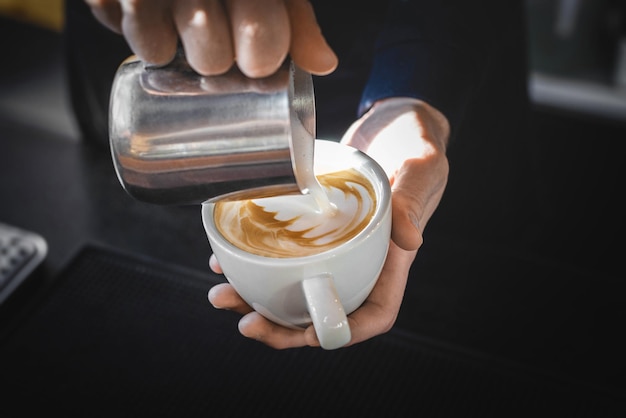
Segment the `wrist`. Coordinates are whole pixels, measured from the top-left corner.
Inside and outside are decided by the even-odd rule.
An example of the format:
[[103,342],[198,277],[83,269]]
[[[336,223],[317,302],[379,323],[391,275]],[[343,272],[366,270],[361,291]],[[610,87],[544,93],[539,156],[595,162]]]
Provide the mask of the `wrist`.
[[390,178],[394,177],[396,172],[408,161],[417,161],[423,167],[432,167],[436,171],[440,168],[444,169],[447,165],[446,148],[450,133],[449,123],[442,113],[423,101],[411,98],[396,97],[377,101],[366,113],[351,126],[343,137],[342,142],[349,144],[365,152],[374,158],[383,168]]
[[450,125],[448,120],[443,113],[427,103],[418,99],[406,97],[394,97],[392,98],[387,98],[376,101],[366,115],[377,114],[386,114],[385,118],[396,117],[411,112],[415,114],[418,126],[421,131],[421,137],[428,141],[440,151],[445,153],[450,136]]

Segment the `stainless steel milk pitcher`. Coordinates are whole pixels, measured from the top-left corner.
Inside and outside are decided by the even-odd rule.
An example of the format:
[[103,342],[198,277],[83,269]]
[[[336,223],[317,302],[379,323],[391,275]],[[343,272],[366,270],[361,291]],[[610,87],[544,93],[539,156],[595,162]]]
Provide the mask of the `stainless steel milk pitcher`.
[[287,61],[275,75],[260,79],[249,79],[234,66],[228,73],[217,76],[202,76],[192,70],[180,52],[172,63],[164,67],[149,67],[134,56],[123,62],[116,73],[111,91],[109,115],[109,135],[114,166],[122,186],[134,198],[155,204],[198,204],[211,199],[236,199],[253,194],[272,195],[304,192],[302,178],[306,177],[305,168],[312,166],[315,131],[315,109],[312,76]]

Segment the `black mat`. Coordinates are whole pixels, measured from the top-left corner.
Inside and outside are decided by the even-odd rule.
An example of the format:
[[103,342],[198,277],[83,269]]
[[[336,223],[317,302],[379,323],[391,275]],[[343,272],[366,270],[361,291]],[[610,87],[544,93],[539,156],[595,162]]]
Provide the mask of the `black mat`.
[[460,417],[513,416],[616,417],[626,417],[626,403],[619,396],[579,383],[573,383],[554,376],[403,333],[397,329],[385,335],[350,348],[333,351],[306,349],[275,351],[239,335],[236,330],[237,315],[213,309],[206,299],[206,292],[215,281],[214,277],[89,245],[80,251],[40,302],[8,333],[6,329],[0,343],[0,380],[3,417],[26,416],[33,412],[59,413],[65,416],[177,416],[243,416],[304,417],[311,416]]

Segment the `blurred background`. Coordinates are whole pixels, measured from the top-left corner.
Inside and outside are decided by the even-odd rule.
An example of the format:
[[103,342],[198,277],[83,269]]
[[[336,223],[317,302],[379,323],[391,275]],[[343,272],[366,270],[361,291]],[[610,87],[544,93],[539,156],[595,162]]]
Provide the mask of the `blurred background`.
[[63,26],[63,10],[64,0],[0,0],[0,9],[3,15],[22,21],[37,25],[55,31],[61,31]]
[[5,56],[5,64],[0,72],[1,78],[0,111],[12,119],[57,134],[59,138],[78,141],[79,135],[70,104],[65,72],[62,39],[61,35],[64,23],[64,0],[0,0],[0,17],[4,18],[2,34],[5,38],[0,44],[4,44],[4,50],[10,53]]
[[626,121],[626,2],[617,0],[527,0],[528,27],[530,63],[532,72],[529,82],[529,91],[536,104],[551,106],[569,111]]

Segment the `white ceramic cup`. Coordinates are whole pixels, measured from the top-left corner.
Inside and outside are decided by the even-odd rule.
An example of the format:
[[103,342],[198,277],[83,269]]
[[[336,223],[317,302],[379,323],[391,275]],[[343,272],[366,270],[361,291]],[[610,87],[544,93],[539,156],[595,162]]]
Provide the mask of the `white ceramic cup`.
[[244,300],[256,311],[270,320],[287,327],[301,329],[313,324],[322,349],[336,349],[350,342],[351,334],[346,316],[358,308],[365,300],[374,286],[382,269],[388,250],[391,228],[391,192],[388,179],[382,168],[366,154],[349,146],[332,141],[315,140],[315,174],[355,168],[369,180],[375,192],[377,202],[371,220],[357,235],[333,248],[317,254],[297,257],[277,258],[258,255],[245,251],[229,242],[218,230],[214,221],[215,201],[204,202],[202,206],[202,220],[212,249],[227,279]]

